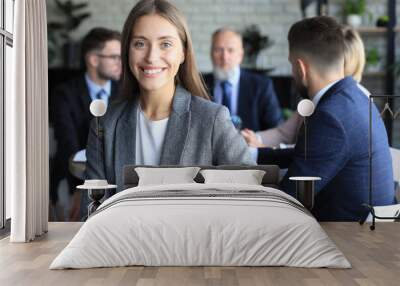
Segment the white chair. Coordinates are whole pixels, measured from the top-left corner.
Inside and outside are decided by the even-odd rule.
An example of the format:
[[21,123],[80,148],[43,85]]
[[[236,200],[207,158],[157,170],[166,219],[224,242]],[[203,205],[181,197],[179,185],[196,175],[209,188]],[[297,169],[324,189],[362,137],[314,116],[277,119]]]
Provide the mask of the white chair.
[[[392,160],[393,176],[394,182],[396,182],[396,188],[395,192],[396,196],[398,202],[400,202],[400,186],[399,188],[400,180],[400,150],[395,148],[390,148]],[[400,217],[400,203],[395,205],[383,206],[378,206],[374,207],[375,214],[380,217]],[[380,219],[376,218],[376,221],[387,222],[393,221],[395,220]],[[372,216],[370,213],[367,219],[367,223],[372,221]]]
[[396,191],[396,197],[399,203],[400,201],[400,149],[392,148],[390,148],[391,155],[392,157],[393,177],[395,182],[397,183],[395,193]]

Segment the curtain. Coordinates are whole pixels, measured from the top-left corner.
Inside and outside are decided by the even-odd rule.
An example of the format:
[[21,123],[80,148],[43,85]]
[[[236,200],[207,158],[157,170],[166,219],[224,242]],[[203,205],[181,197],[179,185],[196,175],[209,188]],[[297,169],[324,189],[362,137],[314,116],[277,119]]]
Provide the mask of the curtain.
[[47,57],[47,38],[46,5],[45,0],[19,0],[15,2],[14,33],[14,59],[13,86],[14,94],[6,96],[6,158],[6,187],[11,189],[11,242],[27,242],[32,240],[46,232],[48,228],[48,175],[49,171],[48,160],[48,105],[47,72],[48,68]]

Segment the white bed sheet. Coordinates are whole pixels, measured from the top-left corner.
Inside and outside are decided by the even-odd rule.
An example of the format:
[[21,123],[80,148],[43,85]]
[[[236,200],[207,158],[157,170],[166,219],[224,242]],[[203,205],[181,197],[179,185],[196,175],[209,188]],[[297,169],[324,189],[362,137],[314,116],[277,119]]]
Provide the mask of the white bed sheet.
[[[68,245],[51,264],[50,269],[105,267],[136,265],[157,266],[278,266],[350,268],[350,264],[341,252],[330,239],[315,219],[306,211],[283,201],[301,204],[288,195],[276,189],[251,185],[227,184],[195,184],[187,184],[156,186],[145,186],[132,188],[119,193],[105,201],[99,208],[97,213],[88,219]],[[220,191],[264,191],[282,198],[268,200],[260,198],[214,197],[193,197],[187,196],[168,198],[145,198],[129,200],[120,200],[138,192],[155,191],[169,191],[176,190],[197,192]]]

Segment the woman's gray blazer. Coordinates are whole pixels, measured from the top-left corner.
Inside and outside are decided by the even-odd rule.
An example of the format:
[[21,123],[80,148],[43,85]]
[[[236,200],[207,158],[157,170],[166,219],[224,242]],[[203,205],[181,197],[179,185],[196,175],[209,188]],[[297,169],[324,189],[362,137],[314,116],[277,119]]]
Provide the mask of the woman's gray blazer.
[[[160,165],[218,165],[231,164],[238,165],[242,164],[249,165],[255,164],[250,155],[247,145],[242,137],[234,127],[231,121],[228,109],[222,106],[193,95],[178,85],[173,100],[172,111],[169,118],[160,160]],[[121,192],[123,165],[135,164],[135,153],[137,109],[137,103],[127,100],[111,106],[105,115],[99,121],[99,136],[96,135],[96,124],[94,120],[91,125],[86,153],[87,157],[86,177],[90,179],[107,179],[109,183],[116,184]]]

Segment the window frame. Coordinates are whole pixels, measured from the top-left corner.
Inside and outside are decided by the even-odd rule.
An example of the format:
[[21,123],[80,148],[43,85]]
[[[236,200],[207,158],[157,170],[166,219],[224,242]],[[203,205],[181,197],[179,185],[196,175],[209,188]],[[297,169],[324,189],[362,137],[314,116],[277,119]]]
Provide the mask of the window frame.
[[[7,205],[6,204],[5,175],[5,128],[5,101],[6,83],[5,79],[6,67],[6,57],[7,59],[6,50],[6,46],[13,48],[13,34],[6,30],[6,21],[7,21],[5,13],[6,9],[6,1],[11,1],[12,9],[13,13],[15,14],[15,0],[0,0],[0,12],[1,16],[0,21],[0,64],[1,62],[0,71],[0,237],[8,233],[10,229],[10,219],[7,219],[6,214],[7,214],[6,209]],[[13,15],[11,15],[13,20],[15,15]],[[12,27],[11,31],[14,31],[14,27]]]

